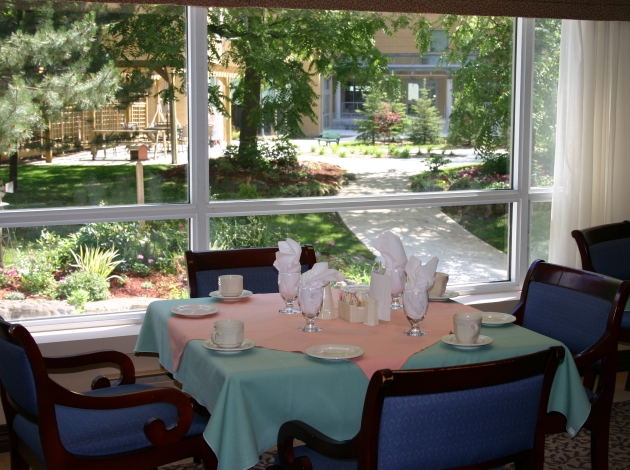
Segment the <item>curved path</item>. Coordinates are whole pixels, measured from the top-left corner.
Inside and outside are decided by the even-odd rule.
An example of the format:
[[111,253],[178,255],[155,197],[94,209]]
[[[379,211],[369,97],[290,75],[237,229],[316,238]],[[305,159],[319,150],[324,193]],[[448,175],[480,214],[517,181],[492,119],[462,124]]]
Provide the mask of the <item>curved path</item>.
[[[387,229],[400,236],[408,256],[415,255],[426,261],[433,256],[438,256],[440,260],[438,270],[449,273],[451,284],[461,284],[499,281],[508,279],[508,256],[475,236],[454,221],[437,207],[427,208],[389,209],[366,211],[353,211],[339,212],[347,227],[376,255],[380,254],[373,248],[372,241]],[[374,194],[393,194],[409,191],[410,176],[426,170],[423,158],[417,157],[407,159],[393,158],[375,158],[323,156],[302,156],[303,160],[320,161],[338,165],[355,174],[357,178],[339,192],[339,196],[350,196]],[[450,157],[456,165],[475,160],[469,155]]]

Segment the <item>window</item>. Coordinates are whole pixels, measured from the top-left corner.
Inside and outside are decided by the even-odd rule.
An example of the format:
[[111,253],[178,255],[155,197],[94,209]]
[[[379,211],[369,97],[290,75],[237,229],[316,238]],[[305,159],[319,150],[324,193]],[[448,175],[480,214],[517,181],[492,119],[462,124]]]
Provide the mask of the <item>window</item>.
[[[106,102],[87,103],[93,110],[76,110],[76,100],[58,108],[50,126],[36,124],[20,142],[17,192],[5,196],[2,214],[3,294],[26,291],[21,282],[42,283],[39,299],[51,299],[45,284],[66,279],[86,262],[88,247],[101,246],[96,257],[103,258],[108,249],[125,250],[125,272],[131,278],[165,264],[175,280],[186,280],[181,259],[184,246],[198,249],[269,245],[287,236],[315,245],[319,256],[356,279],[365,280],[376,259],[370,243],[380,232],[391,228],[405,239],[407,252],[426,258],[437,254],[461,293],[517,289],[528,264],[530,213],[539,214],[550,196],[544,184],[529,191],[543,140],[530,144],[529,123],[539,118],[540,107],[526,105],[534,87],[527,78],[539,59],[523,55],[524,45],[539,40],[538,27],[545,20],[505,19],[503,34],[514,47],[499,72],[508,74],[488,81],[488,97],[477,97],[486,107],[486,140],[476,145],[486,160],[475,158],[473,136],[480,134],[465,121],[474,111],[466,107],[457,75],[471,57],[455,56],[440,65],[388,63],[387,55],[418,53],[413,39],[400,37],[394,52],[391,41],[370,52],[384,79],[415,98],[426,75],[432,106],[437,108],[437,135],[420,134],[415,144],[400,140],[412,131],[396,124],[377,132],[373,146],[369,130],[356,124],[356,110],[342,107],[347,103],[362,103],[364,112],[375,87],[361,74],[374,75],[366,60],[336,68],[336,74],[313,74],[311,90],[302,90],[307,99],[312,94],[330,101],[312,108],[314,114],[298,123],[287,106],[291,90],[299,88],[307,57],[293,63],[293,76],[267,73],[259,89],[264,119],[251,130],[243,70],[238,68],[237,44],[207,33],[207,24],[230,17],[230,11],[186,7],[150,6],[82,4],[97,30],[114,17],[115,36],[91,47],[102,59],[86,76],[110,70],[105,56],[132,43],[135,53],[124,55],[130,61],[122,69],[119,60]],[[272,140],[257,149],[266,157],[248,163],[265,167],[258,177],[252,165],[243,167],[235,143],[262,132],[281,135],[298,126],[307,136],[319,135],[327,120],[342,133],[342,146],[297,142],[298,149]],[[171,63],[133,62],[151,44],[166,43],[162,36],[144,37],[142,27],[155,23],[168,20]],[[137,297],[173,298],[182,295],[182,284],[149,277]],[[42,281],[29,265],[43,257],[50,247],[70,243],[63,260],[56,259]],[[40,12],[30,3],[35,14],[51,14],[60,23],[58,29],[85,19],[64,3],[53,3],[54,9]],[[452,26],[432,30],[434,55],[449,53],[444,44],[453,39]],[[83,308],[91,302],[89,289],[77,288],[54,301],[67,305],[69,299]],[[382,99],[391,115],[398,113],[396,104],[407,98],[384,86]],[[9,160],[0,165],[0,179],[10,182],[15,175]],[[135,243],[108,244],[118,233]],[[355,143],[346,137],[367,132],[367,140]],[[450,117],[450,130],[459,125],[459,134],[452,136],[443,120]],[[543,101],[548,113],[554,100],[548,96]],[[306,21],[293,10],[293,22]],[[535,241],[544,245],[544,229]],[[547,54],[552,49],[541,47],[536,53]],[[121,276],[123,266],[109,274]],[[490,161],[484,173],[477,167]],[[354,122],[342,128],[344,118]],[[134,310],[128,303],[119,310]],[[458,140],[444,145],[449,136]],[[9,16],[17,12],[4,7]]]

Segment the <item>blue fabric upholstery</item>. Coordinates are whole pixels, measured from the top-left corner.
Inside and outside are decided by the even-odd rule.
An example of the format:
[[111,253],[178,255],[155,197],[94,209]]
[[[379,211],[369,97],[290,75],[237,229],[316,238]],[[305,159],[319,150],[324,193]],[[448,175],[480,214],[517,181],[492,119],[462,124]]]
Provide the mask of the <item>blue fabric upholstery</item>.
[[570,289],[553,285],[535,282],[530,282],[525,306],[523,326],[527,328],[560,341],[574,354],[584,351],[596,342],[605,332],[611,304],[603,299]]
[[32,370],[24,349],[0,338],[0,379],[10,397],[21,407],[26,411],[34,416],[38,415],[37,395]]
[[[218,277],[222,275],[231,274],[243,275],[243,289],[251,291],[256,294],[261,293],[278,293],[278,272],[274,266],[263,266],[261,267],[235,268],[202,271],[196,272],[197,290],[200,296],[207,296],[211,292],[218,290]],[[301,271],[303,273],[309,270],[309,264],[303,264]]]
[[622,280],[630,280],[630,238],[621,238],[617,239],[595,244],[589,247],[593,266],[598,273],[604,274]]
[[[544,376],[540,375],[511,383],[462,391],[386,398],[383,406],[379,439],[378,468],[382,470],[406,470],[420,468],[424,470],[436,470],[479,463],[533,448],[538,412]],[[315,470],[347,470],[356,469],[357,461],[344,461],[329,459],[305,446],[295,448],[295,456],[308,455]]]
[[462,391],[403,397],[387,397],[384,404],[379,435],[378,468],[390,470],[417,468],[421,466],[423,470],[437,470],[486,461],[533,448],[538,409],[542,390],[543,376],[541,375],[511,383]]
[[[163,403],[113,410],[89,410],[57,406],[56,411],[61,440],[64,446],[69,452],[78,456],[95,457],[137,451],[151,446],[143,431],[144,424],[152,417],[160,417],[168,427],[176,423],[177,411],[174,405]],[[13,426],[16,433],[43,463],[45,461],[39,435],[39,427],[18,415],[14,421]],[[110,396],[150,389],[151,385],[135,384],[108,388],[85,392],[86,395],[99,396]],[[205,429],[207,422],[204,418],[195,413],[187,436],[201,434]]]
[[630,311],[625,311],[622,317],[621,326],[622,329],[630,329]]

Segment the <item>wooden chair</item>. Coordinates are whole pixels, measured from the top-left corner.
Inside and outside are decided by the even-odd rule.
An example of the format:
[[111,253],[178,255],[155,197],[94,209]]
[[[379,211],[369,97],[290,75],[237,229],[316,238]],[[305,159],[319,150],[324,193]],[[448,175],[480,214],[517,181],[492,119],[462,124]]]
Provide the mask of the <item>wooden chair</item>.
[[[577,244],[581,258],[582,269],[602,274],[624,280],[630,280],[630,220],[618,223],[608,224],[580,230],[575,230],[571,233]],[[621,323],[619,334],[619,341],[630,343],[630,309],[626,308]],[[624,363],[618,370],[630,370],[630,351],[619,351],[619,361]],[[630,391],[630,373],[626,382],[625,389]]]
[[[524,327],[560,341],[569,349],[578,368],[584,376],[583,384],[591,402],[591,410],[584,427],[591,430],[591,453],[592,469],[608,469],[608,452],[610,417],[616,378],[617,352],[617,342],[624,307],[630,292],[630,281],[622,281],[596,273],[555,265],[538,260],[531,265],[526,278],[520,300],[513,313],[517,318],[516,323]],[[547,421],[547,433],[565,432],[566,418],[558,413],[551,413]]]
[[[9,432],[12,470],[42,469],[55,470],[72,470],[153,469],[166,464],[190,457],[202,459],[206,469],[216,469],[217,463],[216,457],[205,441],[202,434],[208,421],[194,412],[190,402],[183,392],[170,388],[156,388],[149,385],[135,384],[135,373],[133,364],[129,357],[117,351],[102,351],[66,357],[42,357],[39,348],[24,326],[8,324],[0,318],[0,394]],[[105,377],[95,377],[90,391],[78,393],[67,390],[49,377],[48,369],[74,369],[115,363],[121,369],[121,376],[113,387]]]
[[[218,290],[218,277],[225,274],[238,274],[243,275],[244,289],[257,293],[278,293],[277,281],[278,277],[278,272],[273,266],[278,251],[277,247],[249,248],[227,250],[205,251],[185,251],[186,258],[190,298],[197,298],[201,296],[207,296],[210,292]],[[303,273],[312,268],[316,261],[313,245],[304,245],[300,259]]]
[[[378,371],[372,376],[365,398],[361,426],[357,436],[347,441],[335,441],[301,421],[290,421],[281,426],[278,436],[278,465],[268,468],[297,469],[344,469],[375,470],[468,468],[473,469],[491,468],[514,461],[524,468],[542,469],[544,458],[544,424],[551,385],[558,365],[566,352],[559,346],[534,354],[488,363],[422,370]],[[293,448],[295,438],[305,442],[307,446]]]

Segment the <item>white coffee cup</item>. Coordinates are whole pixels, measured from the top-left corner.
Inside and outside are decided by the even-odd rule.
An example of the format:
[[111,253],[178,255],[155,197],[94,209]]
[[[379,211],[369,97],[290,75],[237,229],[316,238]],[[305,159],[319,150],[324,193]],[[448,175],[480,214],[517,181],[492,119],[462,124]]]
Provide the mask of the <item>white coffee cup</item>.
[[237,348],[244,342],[244,325],[242,321],[230,319],[216,321],[214,324],[214,331],[211,337],[213,343],[222,348]]
[[236,297],[242,294],[243,290],[243,276],[239,275],[223,275],[218,277],[218,283],[220,294],[225,297]]
[[458,342],[462,344],[474,344],[479,337],[481,325],[481,314],[474,312],[468,313],[457,313],[453,315],[454,333]]
[[433,287],[429,291],[429,296],[433,298],[438,298],[443,296],[446,290],[446,287],[450,276],[446,273],[440,272],[436,272],[435,275]]

